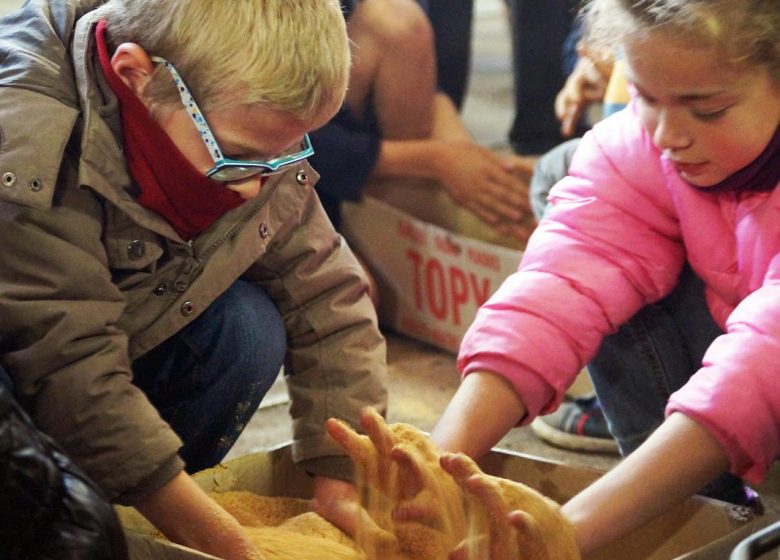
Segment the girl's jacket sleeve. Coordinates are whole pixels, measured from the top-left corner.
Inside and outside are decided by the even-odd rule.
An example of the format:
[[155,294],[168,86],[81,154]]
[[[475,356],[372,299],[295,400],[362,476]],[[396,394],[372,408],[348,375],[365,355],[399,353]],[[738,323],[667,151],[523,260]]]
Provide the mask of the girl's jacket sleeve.
[[650,141],[630,107],[599,124],[582,140],[567,176],[550,191],[552,207],[531,238],[518,270],[479,311],[460,347],[459,366],[464,375],[477,370],[494,372],[508,379],[529,408],[526,420],[555,409],[579,369],[594,356],[604,336],[614,331],[644,305],[663,298],[674,287],[685,259],[705,284],[709,309],[725,333],[711,344],[698,371],[670,399],[665,413],[681,412],[697,421],[717,440],[730,459],[731,472],[751,482],[761,481],[780,452],[780,393],[777,389],[777,365],[780,353],[780,189],[736,197],[729,194],[703,193],[684,184]]
[[[739,302],[726,319],[725,335],[716,338],[705,354],[701,368],[686,385],[672,395],[665,413],[682,412],[704,426],[718,442],[729,458],[731,472],[752,483],[757,483],[763,480],[772,464],[780,454],[780,391],[778,387],[778,362],[780,358],[780,256],[775,254],[768,264],[768,268],[760,286]],[[751,247],[746,243],[743,247],[742,256],[761,246],[758,241]],[[774,204],[773,212],[777,221],[778,206]]]
[[657,151],[631,111],[627,109],[602,123],[584,137],[570,166],[569,175],[552,188],[550,195],[552,207],[532,235],[517,272],[511,275],[480,310],[462,342],[457,363],[464,375],[477,370],[499,373],[513,385],[529,410],[524,422],[555,409],[577,373],[593,357],[603,339],[645,305],[666,296],[674,287],[685,258],[672,198],[667,190]]

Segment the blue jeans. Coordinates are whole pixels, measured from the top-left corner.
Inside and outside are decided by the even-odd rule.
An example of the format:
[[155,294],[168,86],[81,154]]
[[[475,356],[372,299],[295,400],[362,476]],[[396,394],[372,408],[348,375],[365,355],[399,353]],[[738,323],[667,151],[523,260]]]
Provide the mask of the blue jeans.
[[186,464],[186,470],[192,473],[218,464],[234,444],[279,373],[286,353],[286,334],[281,316],[275,305],[261,288],[238,280],[189,325],[154,349],[133,362],[134,383],[146,393],[149,399],[185,443],[180,453]]
[[[715,338],[723,333],[710,314],[705,300],[702,281],[686,266],[674,291],[660,302],[644,307],[614,334],[605,338],[597,355],[587,367],[611,430],[624,456],[636,450],[663,421],[666,403],[673,392],[682,387],[699,368],[705,352]],[[740,479],[726,473],[701,490],[701,494],[739,504],[744,498],[744,485]]]

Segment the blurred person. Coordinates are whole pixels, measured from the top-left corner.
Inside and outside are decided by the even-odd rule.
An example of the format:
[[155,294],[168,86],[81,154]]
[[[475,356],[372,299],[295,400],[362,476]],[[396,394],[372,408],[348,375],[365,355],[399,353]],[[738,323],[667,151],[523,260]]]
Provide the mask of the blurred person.
[[564,141],[554,109],[556,96],[566,82],[567,76],[571,75],[576,57],[572,47],[578,42],[579,30],[575,24],[576,0],[552,0],[545,2],[535,2],[528,0],[507,0],[512,47],[512,69],[514,84],[513,88],[515,115],[508,134],[510,143],[517,154],[541,155]]
[[312,162],[323,175],[317,189],[336,227],[340,226],[340,205],[342,200],[358,201],[368,180],[385,178],[411,178],[428,179],[443,189],[456,203],[472,212],[489,226],[514,239],[526,240],[530,232],[527,186],[534,161],[511,154],[500,155],[476,143],[466,129],[451,98],[437,88],[436,59],[433,28],[422,7],[413,0],[362,0],[343,4],[353,48],[353,66],[344,106],[334,120],[311,135],[316,152]]
[[12,384],[4,370],[0,367],[0,494],[3,498],[0,502],[0,541],[3,546],[3,558],[14,560],[57,558],[78,558],[82,560],[127,560],[127,553],[125,539],[116,514],[98,487],[79,469],[69,459],[57,444],[37,429],[13,397]]

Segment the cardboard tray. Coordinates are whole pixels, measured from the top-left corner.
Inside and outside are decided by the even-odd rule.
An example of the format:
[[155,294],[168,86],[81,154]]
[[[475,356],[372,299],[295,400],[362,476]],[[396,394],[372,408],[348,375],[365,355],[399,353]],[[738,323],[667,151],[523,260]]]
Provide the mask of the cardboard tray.
[[[778,519],[772,516],[765,516],[751,520],[744,519],[737,508],[723,502],[694,497],[613,545],[587,556],[585,560],[716,560],[727,559],[731,551],[741,540]],[[194,475],[195,480],[206,491],[248,490],[264,495],[310,498],[313,490],[311,478],[292,464],[289,443],[265,451],[246,455]],[[540,458],[496,448],[479,463],[485,472],[523,482],[559,502],[564,502],[601,475],[598,471],[573,467]],[[214,557],[155,538],[155,532],[151,525],[133,509],[118,506],[117,510],[126,530],[131,560],[202,560]]]

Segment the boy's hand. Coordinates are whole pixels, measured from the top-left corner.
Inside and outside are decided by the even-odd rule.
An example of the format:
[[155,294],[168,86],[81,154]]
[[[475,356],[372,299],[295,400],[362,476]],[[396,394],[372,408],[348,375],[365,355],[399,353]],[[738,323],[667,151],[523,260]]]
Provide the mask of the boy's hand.
[[353,539],[357,536],[359,527],[368,532],[370,539],[389,545],[394,544],[396,539],[391,533],[379,527],[361,506],[354,485],[340,480],[317,476],[315,477],[314,496],[311,502],[312,510],[337,527]]
[[266,560],[266,556],[260,552],[250,540],[237,520],[213,500],[184,472],[180,472],[174,479],[136,504],[136,508],[171,541],[229,560]]
[[[389,454],[392,444],[382,442],[391,435],[385,433],[380,426],[364,414],[361,418],[361,424],[370,426],[371,437],[359,434],[343,421],[335,419],[329,419],[326,424],[329,433],[351,458],[356,468],[356,476],[368,486],[380,490],[387,491],[387,466]],[[383,520],[374,520],[361,505],[356,489],[352,487],[350,492],[333,490],[334,494],[330,498],[323,495],[329,492],[335,481],[315,481],[315,492],[314,509],[324,517],[332,522],[353,538],[357,536],[359,526],[361,531],[367,532],[372,540],[394,545],[396,539],[392,532],[382,527],[380,523],[387,525]],[[340,506],[333,504],[333,497],[342,502]],[[317,495],[318,483],[324,486]],[[375,445],[373,440],[377,441],[379,445]]]
[[352,460],[356,469],[356,474],[367,487],[386,493],[396,491],[390,488],[390,471],[393,467],[393,463],[390,458],[390,454],[395,443],[394,437],[380,415],[372,409],[367,409],[361,412],[361,425],[368,435],[362,435],[356,432],[352,427],[340,420],[334,419],[328,420],[326,426],[329,433],[340,447],[342,447]]

